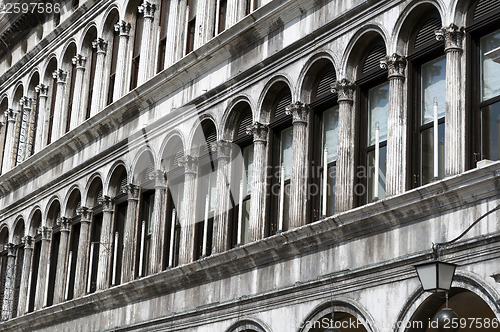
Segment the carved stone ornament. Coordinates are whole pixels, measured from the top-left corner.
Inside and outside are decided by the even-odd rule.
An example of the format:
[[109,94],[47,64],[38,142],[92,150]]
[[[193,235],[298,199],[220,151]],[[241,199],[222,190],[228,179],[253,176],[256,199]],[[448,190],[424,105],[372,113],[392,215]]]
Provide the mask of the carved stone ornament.
[[461,52],[463,51],[462,44],[464,36],[464,27],[459,27],[452,23],[448,27],[444,27],[440,29],[435,31],[436,37],[437,40],[445,42],[445,52],[453,50]]
[[179,162],[179,166],[184,167],[185,173],[188,174],[190,173],[193,174],[197,173],[198,159],[197,157],[194,157],[190,155],[185,155]]
[[228,141],[222,140],[218,141],[217,141],[214,147],[217,152],[217,158],[220,159],[229,159],[231,155],[232,145],[232,143]]
[[35,92],[39,93],[40,95],[40,97],[47,97],[48,91],[48,86],[47,86],[43,84],[40,84],[35,87]]
[[92,213],[90,209],[86,207],[81,207],[77,209],[77,213],[81,218],[81,222],[90,222],[91,217]]
[[155,10],[156,10],[156,5],[151,3],[148,1],[144,1],[138,8],[139,13],[143,13],[145,19],[146,18],[153,18]]
[[128,183],[130,184],[127,184],[125,188],[126,188],[125,191],[128,195],[128,199],[133,199],[137,200],[139,196],[140,191],[140,187],[134,184]]
[[67,72],[61,69],[58,69],[53,72],[53,78],[57,80],[57,83],[62,84],[66,82],[67,74]]
[[309,106],[299,101],[297,101],[287,106],[284,112],[288,115],[292,115],[292,123],[295,124],[307,124],[308,120],[308,115],[310,110]]
[[24,245],[24,249],[33,249],[34,245],[34,242],[32,237],[28,235],[22,238],[22,242]]
[[406,58],[395,53],[387,57],[380,61],[380,67],[388,70],[388,78],[405,78]]
[[114,27],[115,29],[115,31],[119,32],[120,36],[128,36],[131,28],[131,24],[126,22],[122,20],[121,22],[116,23]]
[[76,56],[72,58],[72,63],[75,65],[77,69],[84,68],[85,66],[86,60],[85,56],[81,55],[76,55]]
[[101,38],[96,38],[92,43],[92,47],[95,48],[97,53],[106,53],[108,44],[105,40]]
[[249,135],[253,135],[253,138],[254,142],[263,142],[263,143],[267,142],[268,130],[268,125],[263,124],[259,122],[254,122],[251,126],[247,127],[246,132]]
[[338,80],[334,82],[331,86],[331,89],[332,93],[337,93],[338,97],[338,102],[347,102],[352,103],[353,101],[353,96],[355,88],[355,84],[353,82],[348,80],[344,78],[345,79]]
[[65,217],[59,217],[57,220],[57,225],[60,226],[60,231],[62,232],[67,231],[65,232],[69,232],[70,225],[70,221],[69,218]]

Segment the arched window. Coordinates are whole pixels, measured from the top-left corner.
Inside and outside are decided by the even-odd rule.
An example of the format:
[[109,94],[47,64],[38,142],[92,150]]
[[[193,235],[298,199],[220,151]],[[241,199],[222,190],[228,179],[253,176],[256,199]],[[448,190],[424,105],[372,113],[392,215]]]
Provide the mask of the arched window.
[[14,279],[14,285],[13,296],[12,311],[10,316],[13,318],[17,316],[20,290],[22,278],[22,273],[24,258],[24,244],[22,240],[25,234],[25,228],[23,219],[19,219],[14,230],[14,236],[13,243],[15,246],[15,256]]
[[[73,63],[73,59],[76,55],[76,45],[72,42],[68,47],[63,57],[63,61],[62,65],[63,69],[67,74],[66,82],[69,82],[69,85],[67,85],[64,93],[67,99],[67,103],[64,107],[62,111],[64,115],[61,119],[64,121],[61,124],[61,133],[65,133],[69,131],[70,127],[72,112],[73,104],[75,93],[76,69],[76,63]],[[61,135],[56,134],[58,138]]]
[[28,296],[29,296],[28,303],[28,312],[32,312],[34,310],[36,291],[37,286],[38,282],[38,273],[40,265],[41,243],[41,234],[38,234],[37,230],[41,227],[42,223],[42,218],[40,210],[37,210],[34,214],[31,220],[30,227],[30,235],[34,237],[34,246],[32,255],[31,272]]
[[79,91],[81,91],[85,99],[83,100],[85,109],[85,114],[84,119],[90,118],[91,114],[93,94],[95,77],[96,66],[97,56],[97,47],[95,48],[93,47],[93,43],[97,38],[97,31],[95,27],[91,27],[86,34],[83,43],[82,50],[82,54],[86,60],[86,69],[84,73],[84,82],[80,82],[85,86],[83,90],[81,86]]
[[6,135],[8,128],[8,120],[5,116],[5,113],[8,109],[8,99],[4,97],[0,104],[0,119],[3,119],[0,123],[0,174],[7,172],[2,167],[5,156],[6,141],[7,135]]
[[127,172],[123,166],[119,166],[114,171],[111,180],[111,193],[114,197],[113,201],[114,205],[114,218],[112,230],[112,244],[110,248],[112,252],[110,264],[111,268],[110,281],[110,285],[119,285],[121,282],[121,276],[123,257],[123,246],[125,226],[128,206],[127,177]]
[[40,77],[37,71],[32,77],[30,82],[28,86],[28,97],[31,98],[31,103],[30,122],[29,127],[28,140],[25,153],[25,159],[31,156],[35,151],[35,141],[40,139],[41,134],[40,133],[41,128],[37,127],[38,123],[39,111],[40,95],[40,91],[36,89],[40,82]]
[[80,237],[81,216],[77,212],[81,205],[81,195],[79,190],[74,190],[71,194],[67,204],[66,216],[69,218],[70,227],[69,242],[68,263],[67,272],[69,276],[68,283],[66,286],[64,297],[66,301],[74,297],[76,266],[78,256],[78,249]]
[[57,224],[57,219],[61,216],[60,203],[56,199],[51,205],[48,212],[47,219],[47,226],[53,230],[51,239],[50,244],[51,247],[50,252],[48,276],[48,284],[46,285],[47,289],[46,306],[51,306],[54,301],[54,292],[55,282],[57,270],[57,264],[59,252],[60,236],[61,235],[60,228]]
[[[16,90],[14,97],[14,112],[18,112],[15,118],[14,126],[15,130],[13,138],[13,150],[8,153],[13,155],[14,161],[13,166],[17,165],[23,161],[24,157],[25,137],[26,139],[25,133],[23,133],[22,143],[21,140],[21,134],[24,108],[22,99],[24,99],[24,89],[22,85],[19,85]],[[27,122],[26,120],[23,127],[26,128]]]
[[92,183],[89,190],[88,205],[92,210],[92,216],[90,228],[90,239],[88,251],[89,255],[89,261],[87,279],[87,293],[92,293],[96,291],[97,287],[97,277],[99,258],[101,242],[100,244],[103,218],[103,187],[100,178],[95,178]]
[[47,138],[46,144],[49,145],[52,140],[52,130],[53,132],[55,106],[57,93],[57,78],[52,75],[57,69],[57,62],[55,58],[52,58],[49,63],[47,67],[44,80],[49,88],[49,98],[50,98],[47,102],[48,105],[50,105],[48,111],[48,120],[47,118],[48,125],[46,129],[47,131],[45,134]]
[[103,88],[106,87],[106,96],[105,94],[106,101],[105,105],[110,105],[113,101],[113,94],[115,85],[116,75],[117,61],[119,42],[119,31],[115,31],[115,25],[119,19],[119,15],[117,10],[113,9],[105,20],[103,32],[103,40],[108,43],[107,50],[110,56],[106,56],[105,61],[105,74],[107,78],[107,85],[103,85]]
[[8,260],[6,245],[9,241],[9,233],[8,229],[5,225],[0,232],[0,300],[2,304],[5,295],[6,297],[5,290],[7,267],[7,258]]

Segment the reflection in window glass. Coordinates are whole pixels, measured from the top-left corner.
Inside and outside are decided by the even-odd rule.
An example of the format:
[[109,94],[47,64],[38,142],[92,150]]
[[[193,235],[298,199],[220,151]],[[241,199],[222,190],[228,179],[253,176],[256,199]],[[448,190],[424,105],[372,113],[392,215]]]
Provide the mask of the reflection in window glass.
[[481,38],[480,43],[481,71],[481,101],[484,101],[493,97],[500,95],[500,29],[490,34]]
[[[384,146],[379,149],[380,153],[379,160],[379,171],[378,188],[379,192],[378,195],[378,199],[383,199],[386,195],[385,191],[386,185],[386,179],[385,175],[386,171],[386,156],[387,148],[388,147]],[[374,188],[375,180],[374,182],[375,172],[375,151],[373,150],[368,153],[367,157],[368,161],[367,186],[367,201],[370,202],[374,199]]]
[[[420,173],[421,175],[421,183],[422,185],[430,183],[434,178],[434,157],[433,153],[434,149],[433,145],[434,143],[434,128],[431,126],[430,128],[426,129],[421,132],[421,158],[422,156]],[[439,144],[438,149],[438,167],[439,177],[441,180],[444,176],[444,152],[445,130],[445,123],[438,124],[438,140]]]
[[387,123],[388,111],[389,89],[389,83],[385,83],[369,90],[368,119],[368,146],[375,145],[375,128],[378,121],[379,125],[380,130],[379,137],[380,142],[387,140]]
[[500,102],[484,107],[481,111],[481,145],[482,149],[481,154],[482,159],[499,160],[500,154]]
[[339,108],[337,106],[328,110],[323,113],[323,147],[326,147],[328,152],[328,163],[336,161],[337,155],[338,129],[338,112]]
[[445,97],[446,83],[445,79],[446,73],[446,57],[442,56],[424,64],[421,68],[421,87],[422,95],[421,118],[421,125],[433,122],[434,116],[434,99],[437,98],[438,106],[438,118],[444,117],[445,113]]
[[289,127],[281,131],[280,148],[280,167],[284,165],[285,171],[285,180],[289,180],[291,178],[292,164],[292,151],[293,131],[293,127]]
[[243,149],[243,156],[245,169],[246,173],[246,177],[244,180],[245,191],[246,195],[250,195],[251,193],[252,174],[253,170],[253,157],[254,149],[253,144]]

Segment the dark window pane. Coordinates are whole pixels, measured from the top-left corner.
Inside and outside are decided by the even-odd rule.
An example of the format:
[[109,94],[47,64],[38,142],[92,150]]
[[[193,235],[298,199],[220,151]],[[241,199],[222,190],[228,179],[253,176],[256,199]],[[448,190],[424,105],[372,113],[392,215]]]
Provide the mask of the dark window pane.
[[482,153],[481,158],[484,159],[495,160],[499,160],[500,152],[500,102],[484,107],[481,111],[481,141]]
[[[434,176],[434,141],[433,136],[434,129],[432,127],[421,132],[421,168],[420,172],[421,176],[421,184],[423,185],[429,183],[433,180]],[[445,127],[444,122],[438,126],[438,162],[439,178],[444,178],[444,137]]]
[[481,101],[484,101],[493,97],[500,95],[500,29],[490,34],[481,38],[480,43],[481,71]]

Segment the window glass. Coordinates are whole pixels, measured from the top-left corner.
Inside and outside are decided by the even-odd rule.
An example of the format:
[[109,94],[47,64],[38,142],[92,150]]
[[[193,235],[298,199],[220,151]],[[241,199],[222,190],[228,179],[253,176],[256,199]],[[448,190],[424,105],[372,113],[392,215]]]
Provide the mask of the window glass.
[[[386,179],[385,175],[386,171],[386,159],[387,145],[379,148],[379,178],[377,182],[378,184],[378,199],[382,199],[385,198]],[[368,179],[367,183],[368,195],[367,199],[369,203],[375,198],[375,192],[374,188],[375,184],[375,151],[373,150],[368,153],[367,160],[368,158]]]
[[424,124],[432,122],[434,118],[434,99],[437,98],[438,106],[438,118],[444,117],[445,113],[445,96],[446,84],[445,80],[446,70],[446,56],[442,56],[422,65],[421,70],[421,78],[422,76],[421,85],[422,96],[421,119],[421,124]]
[[[421,166],[420,173],[422,178],[421,181],[422,185],[430,183],[434,178],[434,146],[434,129],[432,125],[430,128],[426,129],[421,132]],[[444,178],[444,152],[445,130],[445,123],[438,124],[438,174],[439,178]]]
[[243,155],[246,174],[246,176],[244,180],[244,188],[246,188],[246,190],[244,191],[246,195],[250,195],[251,193],[252,174],[253,170],[253,154],[254,152],[253,145],[252,145],[245,147],[243,150]]
[[499,160],[500,154],[500,102],[484,107],[481,111],[481,145],[482,149],[481,154],[482,159]]
[[327,110],[323,114],[323,147],[326,147],[328,152],[327,161],[329,163],[337,160],[337,156],[338,129],[338,112],[339,110],[338,105]]
[[484,101],[493,97],[500,95],[500,29],[480,39],[481,73],[481,101]]
[[292,151],[293,131],[293,127],[289,127],[281,131],[280,148],[280,167],[284,165],[285,173],[285,180],[291,179],[292,163]]
[[212,171],[209,176],[209,187],[210,185],[209,192],[210,194],[209,201],[210,199],[209,208],[210,211],[214,211],[215,210],[216,200],[216,175],[217,175],[216,171]]
[[387,122],[388,112],[389,90],[389,83],[384,83],[369,90],[368,111],[368,146],[371,146],[375,144],[375,129],[378,122],[379,126],[379,138],[380,142],[387,140]]

